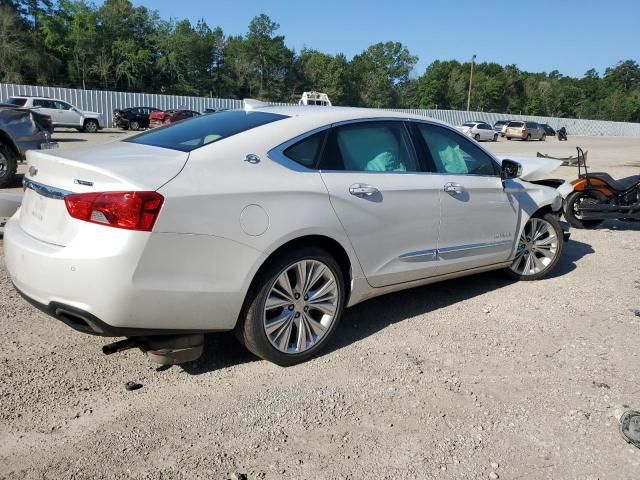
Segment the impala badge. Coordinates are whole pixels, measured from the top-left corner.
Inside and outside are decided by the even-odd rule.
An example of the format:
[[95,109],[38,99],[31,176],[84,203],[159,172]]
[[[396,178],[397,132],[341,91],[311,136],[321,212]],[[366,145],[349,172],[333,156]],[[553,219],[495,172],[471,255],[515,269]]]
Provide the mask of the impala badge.
[[30,166],[28,172],[30,177],[33,177],[37,175],[38,171],[38,170],[36,167],[32,166]]
[[75,184],[92,187],[93,186],[93,182],[78,179],[74,179],[74,184]]

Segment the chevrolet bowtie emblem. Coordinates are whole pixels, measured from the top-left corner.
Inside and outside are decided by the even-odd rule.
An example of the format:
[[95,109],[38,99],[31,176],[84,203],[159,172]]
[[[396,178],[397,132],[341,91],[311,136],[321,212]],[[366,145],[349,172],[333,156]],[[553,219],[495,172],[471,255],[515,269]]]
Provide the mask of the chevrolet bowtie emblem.
[[33,177],[37,175],[38,171],[38,170],[36,167],[32,166],[30,166],[28,172],[30,177]]

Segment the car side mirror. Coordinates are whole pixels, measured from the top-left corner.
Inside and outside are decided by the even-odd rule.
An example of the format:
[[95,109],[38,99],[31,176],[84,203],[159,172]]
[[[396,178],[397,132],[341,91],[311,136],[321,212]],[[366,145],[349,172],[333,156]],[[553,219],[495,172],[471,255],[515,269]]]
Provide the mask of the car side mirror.
[[508,179],[519,178],[522,174],[522,165],[515,161],[507,159],[503,159],[501,165],[501,177],[503,180]]

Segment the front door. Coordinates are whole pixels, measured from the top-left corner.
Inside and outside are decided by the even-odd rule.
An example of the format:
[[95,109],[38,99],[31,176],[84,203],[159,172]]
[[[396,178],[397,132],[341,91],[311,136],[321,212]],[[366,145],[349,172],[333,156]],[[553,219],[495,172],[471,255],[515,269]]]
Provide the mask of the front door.
[[438,262],[442,269],[441,273],[450,273],[500,263],[508,260],[514,248],[518,223],[518,207],[514,199],[505,192],[499,173],[500,168],[496,161],[476,144],[458,132],[446,127],[427,123],[415,123],[419,133],[416,137],[424,142],[424,153],[438,179],[441,192],[441,218],[438,242]]
[[407,127],[403,121],[382,120],[351,123],[334,127],[329,134],[319,168],[330,195],[331,203],[351,242],[368,281],[375,288],[437,275],[438,265],[436,253],[440,211],[439,198],[441,187],[438,177],[422,171],[413,148]]

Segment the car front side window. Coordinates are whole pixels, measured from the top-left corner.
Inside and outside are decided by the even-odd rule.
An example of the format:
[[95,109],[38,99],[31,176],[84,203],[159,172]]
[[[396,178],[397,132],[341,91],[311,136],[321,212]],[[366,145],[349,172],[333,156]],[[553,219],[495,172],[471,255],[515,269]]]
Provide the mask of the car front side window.
[[418,172],[417,162],[412,152],[410,140],[407,130],[402,122],[392,121],[374,121],[372,122],[361,122],[335,127],[330,134],[320,167],[324,170],[338,170],[372,172]]
[[426,150],[430,157],[437,173],[448,174],[477,175],[498,175],[498,169],[496,163],[488,155],[462,135],[443,127],[427,124],[416,124],[420,135],[426,146]]

